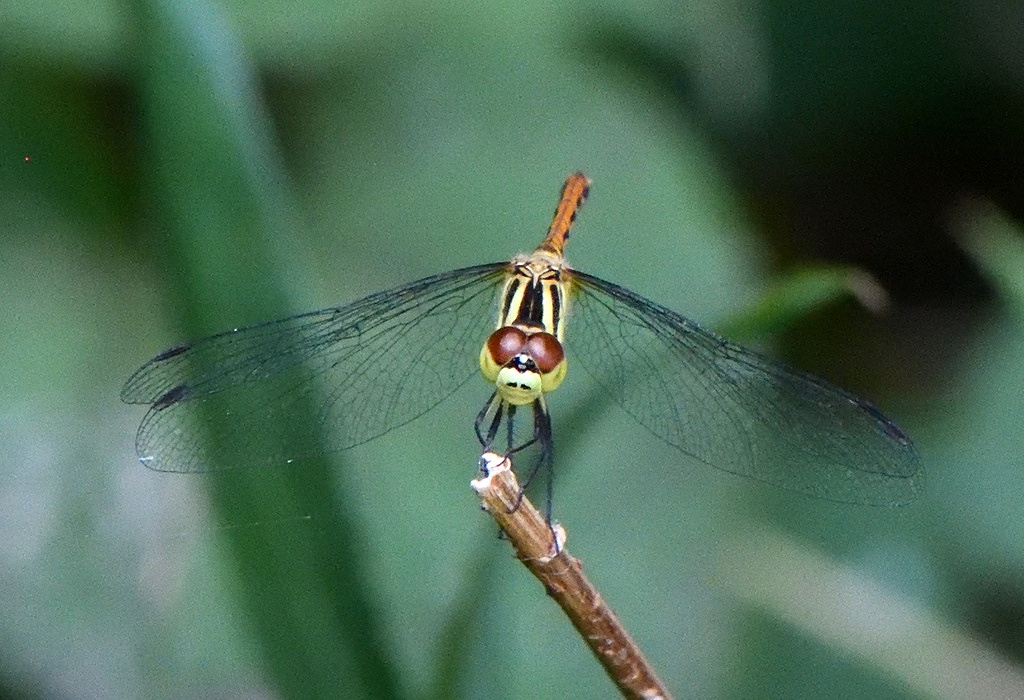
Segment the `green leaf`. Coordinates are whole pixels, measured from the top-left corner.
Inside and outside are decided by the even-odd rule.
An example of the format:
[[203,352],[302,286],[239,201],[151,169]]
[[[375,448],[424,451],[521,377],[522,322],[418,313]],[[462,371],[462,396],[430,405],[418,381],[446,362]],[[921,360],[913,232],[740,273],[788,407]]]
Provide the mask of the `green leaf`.
[[[286,308],[282,277],[286,272],[279,250],[295,221],[282,165],[272,145],[272,131],[255,87],[253,70],[229,25],[210,3],[157,0],[136,3],[138,47],[145,58],[143,72],[146,154],[154,175],[149,187],[157,206],[159,231],[163,232],[168,275],[189,334],[204,334],[221,327],[226,317],[265,318],[283,314]],[[229,525],[257,525],[222,528],[242,612],[261,649],[266,671],[283,697],[398,697],[394,663],[386,653],[372,587],[362,568],[358,523],[345,510],[336,475],[327,460],[314,460],[294,470],[258,470],[208,475],[207,483],[217,519]],[[274,526],[273,518],[295,517],[306,524],[295,527]],[[213,439],[208,446],[211,460],[225,455]],[[211,415],[211,435],[216,435],[216,415]],[[311,420],[317,409],[307,406]]]

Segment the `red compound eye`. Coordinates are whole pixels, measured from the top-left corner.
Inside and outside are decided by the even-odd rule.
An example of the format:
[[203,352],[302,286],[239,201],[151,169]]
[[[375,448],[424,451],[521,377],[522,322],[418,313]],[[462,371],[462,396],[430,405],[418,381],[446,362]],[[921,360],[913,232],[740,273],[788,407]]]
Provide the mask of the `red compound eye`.
[[503,366],[522,351],[527,342],[527,336],[523,331],[512,326],[505,326],[493,332],[489,337],[486,343],[487,352],[497,366]]
[[555,370],[564,358],[564,352],[560,342],[551,334],[544,332],[539,332],[530,336],[526,342],[525,352],[532,357],[541,373],[546,374]]

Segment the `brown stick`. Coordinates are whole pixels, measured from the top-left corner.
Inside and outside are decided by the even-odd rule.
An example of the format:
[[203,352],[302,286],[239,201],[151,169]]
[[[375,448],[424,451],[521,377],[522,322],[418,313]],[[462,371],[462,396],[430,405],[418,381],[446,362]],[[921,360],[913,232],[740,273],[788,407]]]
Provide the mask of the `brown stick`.
[[491,514],[513,546],[520,561],[540,580],[548,594],[558,603],[618,688],[625,697],[649,700],[660,698],[668,700],[671,696],[637,645],[591,583],[582,572],[580,562],[565,549],[565,530],[556,523],[553,528],[522,493],[508,459],[488,452],[481,458],[485,476],[471,482],[484,507]]

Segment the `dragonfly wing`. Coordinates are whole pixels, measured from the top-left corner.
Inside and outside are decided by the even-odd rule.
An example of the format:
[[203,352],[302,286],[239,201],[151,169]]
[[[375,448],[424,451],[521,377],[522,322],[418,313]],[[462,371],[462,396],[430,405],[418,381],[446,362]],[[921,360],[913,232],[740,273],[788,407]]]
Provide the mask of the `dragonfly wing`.
[[456,270],[366,297],[351,304],[230,331],[164,351],[141,368],[124,384],[122,400],[151,406],[138,429],[136,444],[139,459],[152,469],[185,472],[288,463],[318,451],[319,445],[338,450],[364,443],[418,417],[441,402],[477,373],[479,349],[494,325],[497,288],[507,262]]
[[813,376],[783,366],[717,336],[675,312],[616,285],[573,270],[576,297],[568,332],[567,351],[572,366],[579,366],[629,414],[658,437],[707,465],[829,500],[897,506],[915,498],[923,474],[917,450],[899,427],[872,405]]

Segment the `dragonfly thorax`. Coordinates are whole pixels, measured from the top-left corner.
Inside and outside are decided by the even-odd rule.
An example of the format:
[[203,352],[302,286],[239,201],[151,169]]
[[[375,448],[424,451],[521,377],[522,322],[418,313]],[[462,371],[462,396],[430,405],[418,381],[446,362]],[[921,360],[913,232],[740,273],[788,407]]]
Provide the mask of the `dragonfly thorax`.
[[480,363],[482,373],[489,382],[494,382],[499,395],[505,401],[514,405],[525,405],[537,400],[541,395],[557,388],[565,377],[567,365],[561,343],[551,334],[539,329],[528,326],[504,326],[491,334],[481,350]]

